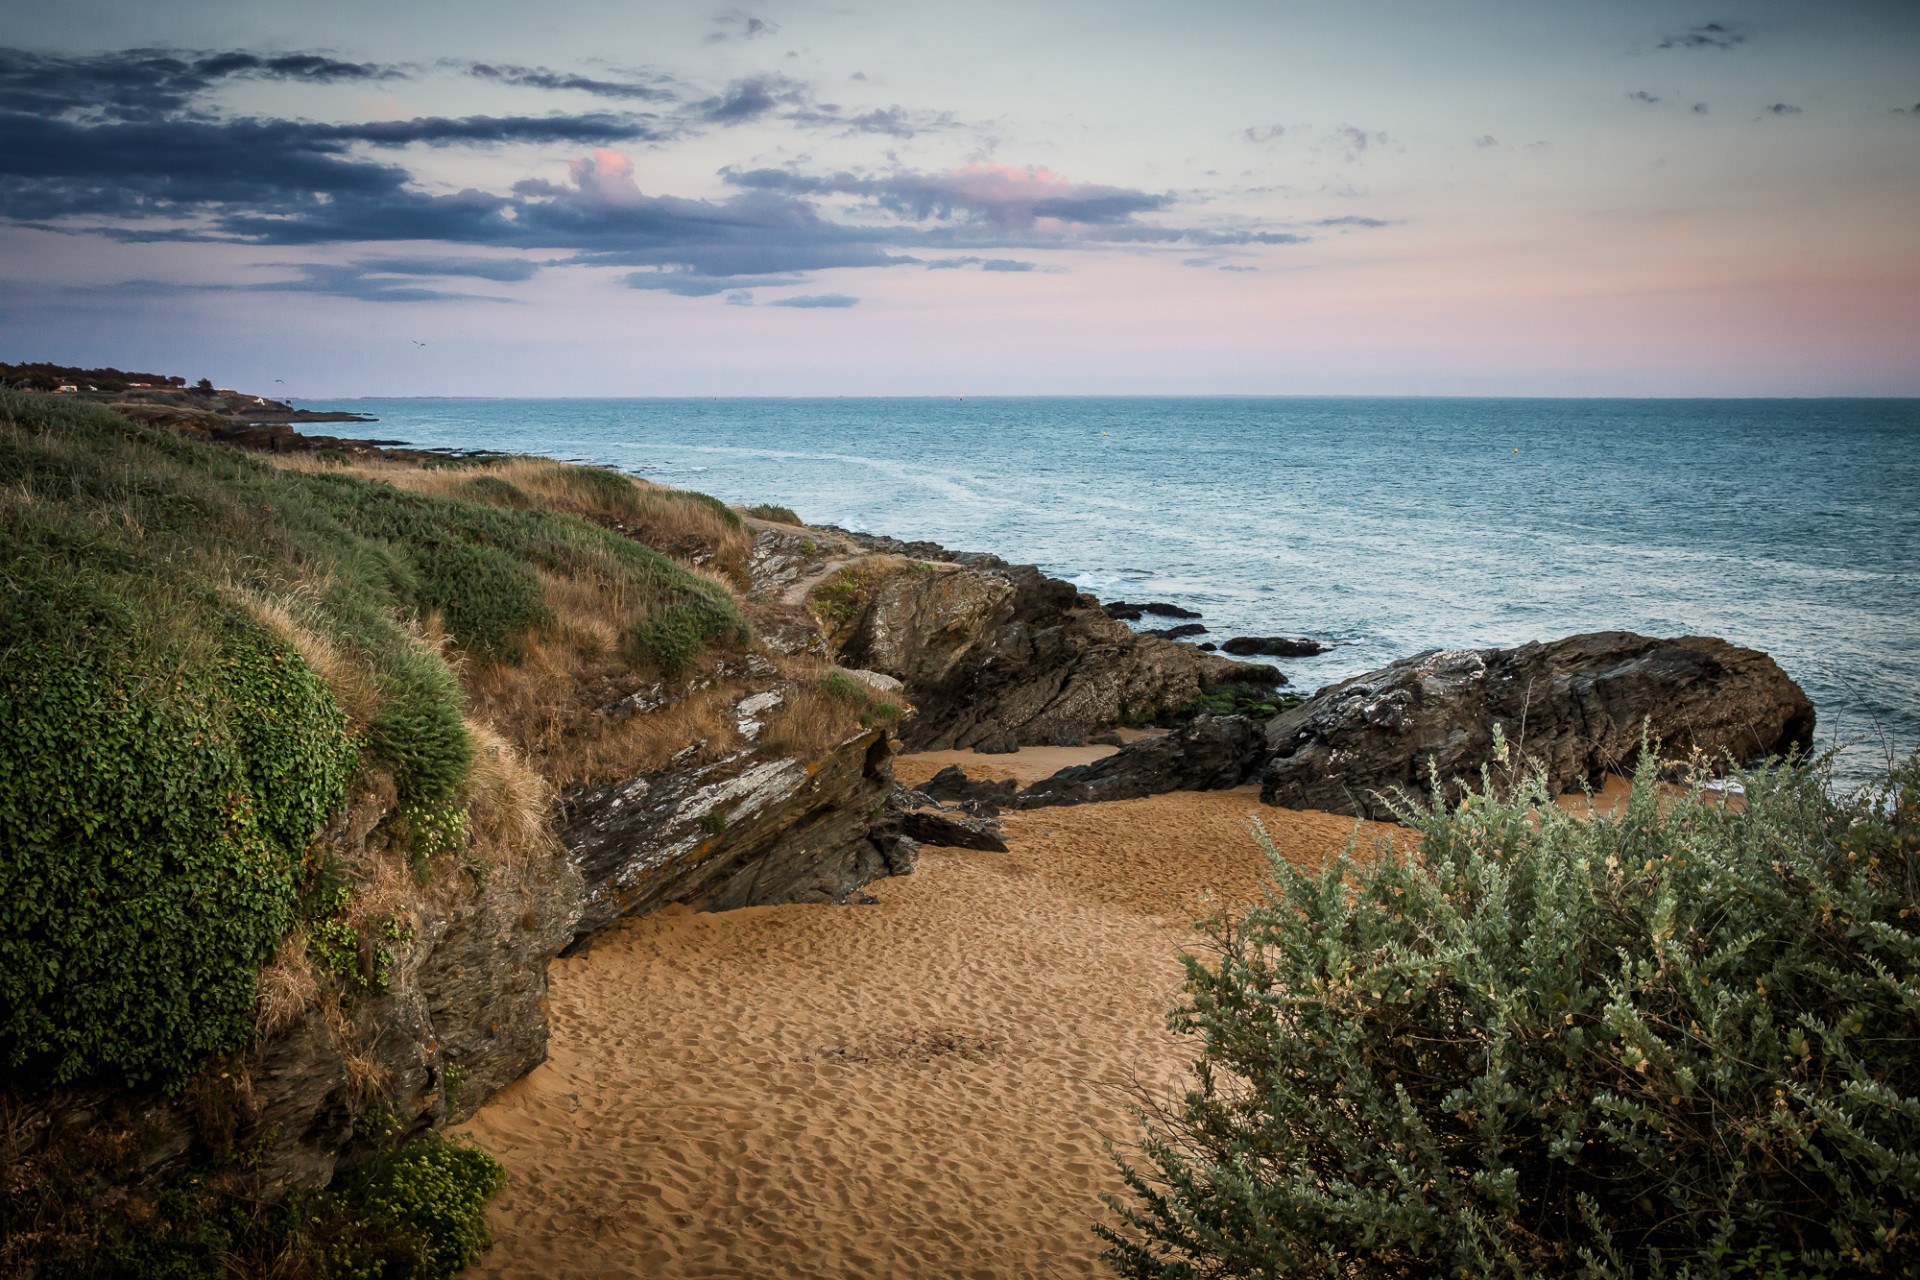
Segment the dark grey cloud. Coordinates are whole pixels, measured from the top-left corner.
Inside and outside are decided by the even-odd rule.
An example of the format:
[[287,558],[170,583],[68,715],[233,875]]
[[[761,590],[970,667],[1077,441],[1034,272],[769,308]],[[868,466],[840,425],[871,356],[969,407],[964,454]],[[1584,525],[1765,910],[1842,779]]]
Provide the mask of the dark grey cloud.
[[1350,159],[1356,158],[1372,149],[1377,149],[1387,145],[1393,140],[1383,131],[1371,131],[1343,123],[1328,134],[1322,145],[1344,150]]
[[1249,142],[1260,144],[1280,139],[1287,133],[1286,126],[1278,123],[1262,126],[1250,126],[1242,131],[1242,137]]
[[89,124],[17,112],[0,112],[0,216],[41,221],[68,215],[131,216],[177,213],[207,206],[251,204],[263,212],[284,213],[323,200],[400,196],[411,179],[404,168],[351,155],[354,144],[392,148],[421,143],[435,146],[535,142],[598,145],[650,136],[645,123],[608,115],[525,117],[434,117],[349,124],[253,119],[213,121],[178,119]]
[[575,91],[616,99],[661,102],[676,101],[679,96],[670,80],[663,76],[648,80],[613,80],[551,70],[547,68],[501,64],[467,63],[467,71],[475,77],[511,85],[549,91]]
[[1803,114],[1803,109],[1796,105],[1777,102],[1766,107],[1764,112],[1777,116]]
[[1490,134],[1488,135],[1482,135],[1474,139],[1474,147],[1484,149],[1496,147],[1500,144],[1497,138]]
[[822,308],[836,309],[853,307],[859,302],[859,298],[844,294],[830,293],[831,294],[791,296],[774,300],[764,305],[772,306],[809,309]]
[[1697,102],[1690,108],[1693,114],[1705,115],[1710,113],[1710,108],[1708,103],[1704,102]]
[[1663,98],[1643,90],[1630,92],[1626,96],[1630,99],[1645,104],[1659,104]]
[[1316,227],[1332,228],[1343,227],[1366,228],[1372,229],[1394,225],[1389,221],[1371,217],[1352,215],[1343,215],[1318,219],[1307,224]]
[[1745,34],[1732,26],[1718,22],[1709,22],[1695,27],[1683,33],[1665,38],[1659,44],[1660,49],[1730,49],[1744,42],[1747,38]]
[[809,94],[806,86],[801,82],[777,75],[759,75],[732,81],[722,93],[693,105],[698,116],[709,123],[731,125],[759,119],[782,106],[807,106]]
[[236,79],[271,79],[325,83],[382,80],[406,76],[404,68],[372,63],[349,62],[318,53],[263,54],[240,51],[221,52],[138,49],[78,56],[51,55],[13,48],[0,48],[0,110],[60,118],[71,117],[106,120],[150,120],[181,112],[224,81]]

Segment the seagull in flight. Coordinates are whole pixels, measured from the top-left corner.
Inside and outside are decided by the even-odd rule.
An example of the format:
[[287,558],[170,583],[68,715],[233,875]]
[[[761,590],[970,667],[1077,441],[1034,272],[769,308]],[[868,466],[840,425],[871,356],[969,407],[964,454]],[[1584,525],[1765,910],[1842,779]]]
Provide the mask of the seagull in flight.
[[414,345],[417,347],[423,347],[427,345],[425,342],[417,340],[412,340]]

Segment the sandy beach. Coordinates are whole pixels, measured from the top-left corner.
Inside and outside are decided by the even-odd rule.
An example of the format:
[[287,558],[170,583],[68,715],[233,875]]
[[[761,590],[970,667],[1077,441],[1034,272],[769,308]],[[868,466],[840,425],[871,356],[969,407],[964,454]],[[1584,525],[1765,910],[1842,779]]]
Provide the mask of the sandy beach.
[[[677,908],[612,927],[585,953],[553,962],[551,1060],[489,1101],[468,1127],[509,1168],[510,1184],[491,1209],[496,1245],[478,1269],[482,1275],[705,1277],[738,1276],[1062,1277],[1103,1274],[1091,1225],[1106,1214],[1099,1197],[1120,1187],[1104,1144],[1136,1133],[1126,1105],[1132,1081],[1163,1088],[1178,1077],[1188,1051],[1163,1030],[1179,984],[1178,951],[1210,902],[1245,903],[1260,891],[1265,861],[1247,826],[1258,817],[1288,859],[1316,866],[1357,835],[1367,845],[1393,829],[1338,816],[1264,808],[1251,788],[1006,815],[1010,854],[927,848],[916,874],[873,884],[874,905],[771,907],[708,915]],[[938,752],[899,760],[898,776],[911,784],[956,761],[978,776],[1037,776],[1108,750],[1051,748],[998,756]]]

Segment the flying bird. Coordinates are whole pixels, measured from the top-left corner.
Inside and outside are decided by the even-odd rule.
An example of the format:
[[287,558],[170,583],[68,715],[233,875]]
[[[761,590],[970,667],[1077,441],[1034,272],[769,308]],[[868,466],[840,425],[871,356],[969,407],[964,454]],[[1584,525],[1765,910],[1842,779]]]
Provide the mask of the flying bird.
[[427,345],[425,342],[417,340],[412,340],[414,345],[417,347],[423,347]]

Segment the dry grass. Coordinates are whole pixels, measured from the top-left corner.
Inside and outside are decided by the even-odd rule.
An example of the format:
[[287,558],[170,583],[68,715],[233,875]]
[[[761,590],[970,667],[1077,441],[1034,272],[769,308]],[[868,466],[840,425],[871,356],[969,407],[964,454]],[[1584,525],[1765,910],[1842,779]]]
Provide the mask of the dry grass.
[[305,932],[295,931],[283,940],[273,960],[259,972],[254,1022],[264,1036],[273,1036],[293,1026],[320,998],[319,985],[313,973],[307,950]]
[[356,733],[364,732],[378,713],[380,700],[367,664],[345,653],[312,622],[314,603],[324,593],[325,583],[307,584],[276,596],[230,584],[229,590],[255,620],[286,642],[331,689]]
[[471,847],[468,855],[488,866],[514,873],[522,872],[534,855],[554,852],[555,842],[548,821],[554,790],[546,778],[529,767],[519,751],[491,727],[470,719],[466,724],[475,744],[475,760],[463,790],[471,821]]
[[461,498],[514,508],[537,507],[580,517],[627,534],[664,553],[691,564],[713,568],[733,582],[740,583],[753,536],[736,514],[706,495],[654,484],[613,470],[525,457],[455,466],[430,466],[371,457],[342,463],[299,454],[272,456],[274,463],[291,469],[347,474],[434,496]]
[[757,743],[767,754],[788,755],[804,760],[815,760],[875,724],[889,724],[900,714],[897,706],[876,701],[869,688],[823,664],[813,663],[809,669],[792,670],[800,664],[790,664],[789,672],[794,684],[786,690],[782,705],[773,712]]

